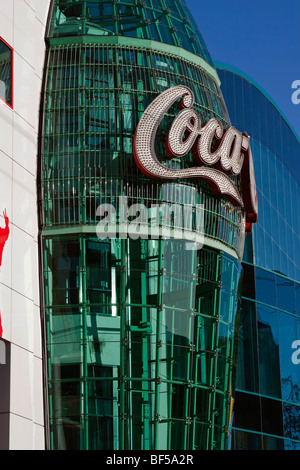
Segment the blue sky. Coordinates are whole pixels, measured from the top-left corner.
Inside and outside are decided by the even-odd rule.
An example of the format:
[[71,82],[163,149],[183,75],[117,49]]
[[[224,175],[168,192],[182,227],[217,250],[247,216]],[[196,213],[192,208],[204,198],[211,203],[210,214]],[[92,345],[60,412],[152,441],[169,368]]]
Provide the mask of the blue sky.
[[300,138],[300,104],[296,105],[292,103],[292,82],[300,79],[300,0],[250,0],[246,2],[235,0],[186,0],[192,14],[200,29],[213,60],[226,63],[242,71],[248,75],[267,92],[281,110]]

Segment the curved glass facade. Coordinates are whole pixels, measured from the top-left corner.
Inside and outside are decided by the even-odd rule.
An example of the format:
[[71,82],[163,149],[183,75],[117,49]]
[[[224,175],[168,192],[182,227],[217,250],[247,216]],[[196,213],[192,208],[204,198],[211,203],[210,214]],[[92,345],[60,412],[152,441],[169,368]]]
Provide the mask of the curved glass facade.
[[[230,427],[240,306],[241,255],[245,236],[244,212],[224,199],[215,196],[203,181],[186,180],[167,182],[151,179],[140,172],[133,158],[132,146],[134,131],[147,105],[165,89],[181,84],[190,87],[195,95],[195,108],[204,122],[216,116],[227,129],[229,120],[215,74],[210,72],[210,66],[201,66],[190,41],[185,50],[175,34],[168,40],[162,35],[171,29],[175,11],[187,13],[185,2],[143,2],[57,1],[53,2],[53,16],[49,32],[41,139],[41,237],[43,269],[45,322],[47,335],[51,449],[226,449]],[[185,240],[166,238],[166,228],[176,228],[172,217],[167,225],[160,221],[162,234],[153,239],[127,236],[97,236],[100,205],[107,204],[116,208],[114,215],[116,224],[121,221],[120,197],[125,197],[129,204],[143,203],[146,211],[146,227],[152,227],[151,204],[178,204],[179,211],[190,207],[190,232],[197,232],[197,206],[202,206],[204,247],[188,251]],[[178,169],[193,165],[192,155],[170,161],[166,158],[164,141],[170,124],[178,112],[176,103],[168,112],[158,131],[155,151],[163,164]],[[160,35],[150,46],[144,40],[154,24],[145,22],[143,18],[156,18],[159,12],[162,20],[154,25]],[[115,39],[117,35],[136,34],[136,24],[143,25],[138,34],[139,42],[127,43]],[[160,40],[179,47],[176,55],[173,50],[156,47]],[[194,31],[194,23],[181,17],[185,32]],[[65,28],[66,23],[82,27],[80,34]],[[198,34],[196,44],[204,50],[203,40]],[[112,33],[103,39],[102,28]],[[85,29],[93,23],[93,34]],[[233,177],[234,184],[239,185],[239,178]],[[166,18],[169,27],[162,29]]]
[[[299,254],[300,250],[299,229],[299,175],[300,147],[299,141],[278,109],[260,88],[249,79],[239,72],[222,65],[218,71],[222,84],[222,89],[233,124],[237,126],[245,126],[251,136],[251,142],[256,178],[259,207],[259,219],[251,235],[247,236],[243,267],[244,271],[242,309],[239,337],[235,411],[233,434],[233,449],[300,449],[300,372],[297,350],[300,338],[300,290],[299,275],[300,271]],[[234,104],[233,96],[238,106]]]
[[230,421],[231,396],[238,322],[239,303],[237,294],[241,268],[240,263],[229,256],[206,249],[186,252],[182,242],[154,240],[140,241],[118,239],[104,242],[86,236],[47,238],[44,242],[45,266],[46,308],[48,338],[52,449],[203,449],[226,448]]
[[[219,89],[213,78],[203,69],[178,57],[149,50],[91,43],[87,37],[84,44],[55,45],[51,47],[47,67],[48,76],[44,107],[43,154],[44,172],[43,176],[44,208],[45,227],[84,224],[95,225],[98,219],[97,208],[103,201],[117,205],[119,197],[127,197],[130,203],[143,202],[148,204],[177,203],[183,208],[189,205],[191,209],[191,230],[195,226],[196,206],[203,206],[205,235],[211,239],[223,242],[239,254],[244,245],[244,214],[226,201],[215,198],[206,184],[202,182],[162,183],[144,176],[138,168],[133,158],[133,135],[143,111],[159,93],[179,83],[190,87],[195,95],[195,108],[204,122],[214,116],[227,128],[229,120]],[[185,157],[171,160],[166,156],[164,139],[172,122],[178,111],[176,103],[161,124],[158,134],[156,153],[164,164],[179,169],[193,165],[192,151]]]
[[103,0],[62,0],[55,3],[51,26],[50,37],[58,37],[84,35],[101,36],[123,36],[144,39],[151,39],[162,43],[181,47],[201,57],[212,66],[212,60],[198,28],[184,0],[117,0],[113,1]]
[[249,258],[244,257],[245,260],[300,281],[300,232],[299,228],[300,198],[300,176],[299,140],[293,132],[284,118],[272,102],[259,88],[246,78],[236,73],[219,69],[218,73],[222,82],[222,89],[233,124],[238,128],[246,129],[251,137],[251,145],[256,176],[256,180],[259,209],[259,219],[253,230],[253,241],[254,245],[253,258],[250,251]]

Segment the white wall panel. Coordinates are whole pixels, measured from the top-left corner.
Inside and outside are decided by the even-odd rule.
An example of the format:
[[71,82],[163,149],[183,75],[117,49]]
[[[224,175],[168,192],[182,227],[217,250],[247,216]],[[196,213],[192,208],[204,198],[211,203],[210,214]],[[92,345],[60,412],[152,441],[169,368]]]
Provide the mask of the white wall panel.
[[40,385],[43,379],[42,372],[42,360],[34,356],[34,361],[33,365],[34,369],[33,388],[33,400],[35,405],[33,408],[33,419],[34,423],[41,425],[45,424],[44,423],[43,402],[43,394]]
[[23,295],[13,292],[12,297],[12,320],[11,318],[12,328],[11,341],[16,344],[29,351],[33,352],[34,348],[34,314],[33,301],[29,299]]
[[1,393],[0,398],[0,431],[9,427],[9,444],[0,437],[0,449],[29,449],[44,449],[44,426],[41,329],[39,301],[38,230],[37,197],[36,192],[39,112],[45,48],[44,38],[50,0],[0,0],[0,35],[14,50],[14,97],[13,110],[1,101],[0,106],[0,227],[4,228],[4,219],[2,213],[5,208],[10,221],[10,233],[3,252],[2,265],[0,269],[0,308],[3,331],[3,338],[10,342],[10,381],[8,389],[10,394],[10,404],[1,408]]
[[[1,319],[3,331],[3,338],[5,338],[9,341],[11,341],[12,333],[12,292],[11,288],[1,282],[0,283],[0,305]],[[1,272],[0,275],[1,277]]]
[[39,59],[44,56],[44,49],[45,51],[44,42],[45,30],[45,26],[41,21],[36,18],[35,17],[34,38],[35,44],[33,64],[35,69],[35,72],[41,79],[43,75],[43,69],[44,63]]
[[33,133],[38,127],[38,118],[40,94],[39,91],[41,88],[41,82],[35,73],[34,69],[26,61],[26,60],[15,51],[14,58],[14,111],[20,115],[26,121],[33,126]]
[[42,356],[42,345],[41,330],[40,313],[40,309],[38,305],[34,305],[34,318],[33,316],[34,324],[33,326],[34,330],[34,349],[35,355],[39,358],[43,357]]
[[27,233],[16,226],[11,226],[12,259],[12,287],[14,290],[32,300],[34,296],[34,289],[33,285],[34,279],[34,275],[33,271],[36,266],[36,255],[35,251],[37,247],[35,241],[32,236],[28,235]]
[[36,450],[44,450],[45,446],[45,442],[44,427],[40,425],[34,423],[33,428],[33,448]]
[[10,450],[24,450],[33,449],[34,439],[34,426],[33,422],[20,416],[14,415],[12,413],[10,421]]
[[5,104],[1,99],[0,101],[0,123],[1,137],[0,150],[7,155],[11,157],[12,156],[13,140],[13,112],[10,107]]
[[13,165],[13,199],[12,212],[11,216],[14,224],[19,227],[28,234],[36,238],[38,232],[37,217],[28,216],[33,212],[37,213],[36,179],[37,178],[18,164],[14,162]]
[[[8,217],[11,218],[12,208],[12,191],[13,187],[12,182],[12,176],[13,160],[0,150],[0,182],[1,180],[0,189],[0,225],[3,229],[5,225],[3,215],[4,208],[5,210],[6,208]],[[0,137],[2,142],[2,135],[4,132],[1,127],[1,122],[0,125]],[[5,249],[3,256],[6,254],[7,249]],[[5,248],[9,242],[7,241]],[[0,280],[1,283],[1,277]]]
[[37,168],[37,135],[34,131],[31,125],[15,112],[14,116],[13,137],[13,157],[16,162],[23,167],[35,177]]
[[32,8],[29,8],[27,3],[23,1],[18,0],[14,0],[14,48],[17,53],[23,58],[32,66],[34,62],[35,48],[35,14]]
[[13,1],[1,0],[0,1],[0,6],[1,16],[0,20],[1,30],[0,36],[13,47],[13,38],[14,28],[13,17],[14,5]]
[[11,383],[10,406],[10,412],[14,415],[22,416],[28,420],[33,420],[33,396],[32,389],[34,374],[34,356],[21,347],[17,346],[12,343],[11,346]]
[[44,25],[46,25],[48,14],[49,4],[49,0],[26,0],[26,1],[33,9],[38,20]]

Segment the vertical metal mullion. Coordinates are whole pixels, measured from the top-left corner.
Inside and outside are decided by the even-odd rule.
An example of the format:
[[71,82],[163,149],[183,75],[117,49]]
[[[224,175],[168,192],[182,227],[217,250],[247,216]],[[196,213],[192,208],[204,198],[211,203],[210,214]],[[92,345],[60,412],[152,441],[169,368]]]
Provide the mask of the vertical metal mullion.
[[160,379],[160,359],[161,337],[161,323],[163,303],[163,240],[160,238],[158,241],[159,246],[158,261],[158,306],[157,313],[156,336],[156,348],[155,371],[155,405],[154,428],[154,450],[157,450],[158,446],[158,440],[159,408]]
[[[172,385],[173,379],[174,360],[172,359],[174,356],[174,335],[173,333],[171,337],[172,339],[170,350],[170,356],[171,360],[170,369],[170,375],[169,379],[170,381],[168,384],[169,395],[168,400],[168,438],[167,436],[168,442],[168,449],[171,449],[172,427],[172,418],[171,420],[172,415],[173,387]],[[173,308],[172,311],[172,321],[171,332],[174,332],[175,326],[175,316],[176,314]]]
[[[52,342],[50,336],[50,318],[53,314],[53,309],[50,310],[51,313],[49,313],[49,308],[50,304],[49,293],[52,292],[52,284],[50,289],[49,280],[48,257],[46,251],[45,244],[46,246],[45,240],[42,240],[43,246],[42,246],[44,261],[43,265],[44,267],[44,283],[47,289],[44,289],[45,303],[46,334],[47,360],[48,383],[48,387],[51,391],[49,402],[50,431],[50,449],[53,449],[54,447],[53,410],[53,389],[51,359],[51,346]],[[53,253],[52,248],[52,239],[48,240],[50,246],[49,250],[51,254]],[[51,284],[52,282],[52,274],[51,276]]]
[[187,369],[188,371],[187,378],[190,385],[187,389],[186,393],[188,397],[187,410],[187,416],[189,417],[188,430],[188,441],[189,437],[191,428],[191,398],[193,389],[192,387],[193,369],[195,357],[195,324],[196,318],[195,313],[193,307],[195,302],[196,286],[196,274],[190,275],[193,273],[195,273],[197,265],[197,255],[195,251],[191,251],[190,254],[192,259],[191,262],[191,270],[186,269],[187,283],[190,276],[191,276],[190,286],[191,284],[189,307],[190,314],[189,329],[190,347],[188,355],[188,365]]
[[[72,108],[74,105],[72,102],[72,98],[73,94],[71,90],[71,76],[72,72],[73,52],[74,48],[72,47],[70,48],[69,71],[69,75],[67,95],[68,106],[68,121],[69,135],[72,124],[72,117],[71,119]],[[67,219],[67,223],[71,223],[71,198],[72,182],[71,173],[70,168],[71,170],[71,164],[70,145],[67,146],[68,156],[68,169],[67,167],[68,183],[67,193],[68,197],[68,210],[66,214]],[[70,134],[68,137],[70,143]]]
[[194,330],[196,330],[195,336],[196,338],[196,342],[194,339],[195,347],[195,365],[194,369],[195,373],[194,378],[194,385],[193,390],[192,388],[193,398],[192,402],[193,406],[193,420],[192,424],[193,428],[192,437],[192,444],[191,449],[194,450],[196,449],[196,444],[195,440],[196,432],[196,417],[197,401],[198,389],[194,386],[197,385],[198,383],[198,372],[199,354],[199,350],[200,330],[201,326],[200,323],[200,319],[201,317],[199,315],[195,314],[194,321]]
[[[44,116],[43,132],[42,163],[42,200],[45,205],[44,210],[47,217],[43,217],[43,223],[49,224],[51,218],[49,213],[51,205],[53,211],[53,193],[50,192],[50,187],[53,188],[51,184],[49,164],[52,160],[52,179],[53,177],[53,164],[54,160],[53,149],[53,121],[52,117],[53,107],[53,69],[53,57],[54,53],[52,49],[49,54],[47,67],[48,71],[48,76],[45,101],[44,106],[46,112]],[[50,135],[52,134],[51,143],[52,141],[52,152],[50,149]],[[45,144],[44,140],[46,135],[47,137],[47,149],[45,148]]]
[[[211,414],[211,438],[210,447],[213,451],[214,437],[215,416],[214,412],[216,403],[216,386],[217,370],[218,356],[219,334],[219,287],[216,287],[214,293],[214,316],[215,322],[213,330],[214,334],[213,343],[215,352],[213,364],[213,371],[212,369],[213,377],[213,386]],[[220,267],[222,260],[222,255],[218,253],[217,258],[216,269],[215,280],[218,284],[220,273]]]
[[[149,368],[148,357],[148,342],[149,332],[142,334],[142,371],[143,369],[142,378],[142,382],[141,387],[143,391],[142,393],[144,405],[143,406],[145,410],[145,403],[149,404],[148,366]],[[143,306],[147,304],[147,296],[146,291],[147,287],[146,282],[147,284],[146,274],[141,272],[141,280],[142,306],[142,326],[147,324],[147,308]],[[149,428],[149,416],[145,417],[145,415],[143,412],[143,417],[144,427],[142,443],[143,443],[142,450],[150,450],[149,435],[150,437]],[[145,243],[141,240],[141,249],[144,250]],[[145,251],[141,253],[144,261],[146,257],[146,253]]]
[[89,446],[89,442],[88,438],[89,434],[88,411],[88,369],[87,365],[88,351],[87,322],[87,300],[86,291],[87,287],[86,274],[86,241],[84,237],[80,237],[79,244],[80,242],[80,252],[81,256],[80,261],[80,268],[81,280],[80,285],[81,293],[80,291],[82,314],[82,339],[83,353],[82,376],[81,387],[82,385],[82,402],[83,408],[82,413],[84,434],[83,439],[84,450],[88,450]]
[[[75,83],[77,71],[76,64],[76,59],[77,47],[73,45],[72,50],[73,50],[72,59],[70,66],[70,90],[72,90],[72,117],[71,119],[75,124],[76,120],[76,111],[78,104],[78,87],[75,87]],[[72,214],[71,207],[72,204],[73,216],[73,223],[77,222],[76,221],[76,195],[75,176],[77,169],[78,162],[76,162],[76,158],[75,145],[72,145],[72,165],[70,170],[71,174],[71,178],[70,183],[71,184],[70,191],[72,191],[71,199],[70,204],[70,223],[71,221],[71,215]],[[72,136],[72,140],[76,141],[75,140],[75,136]]]
[[82,0],[82,34],[85,35],[86,33],[86,29],[87,13],[87,9],[86,0]]
[[97,176],[95,172],[96,170],[96,155],[94,150],[91,146],[92,138],[95,144],[95,127],[98,128],[97,113],[95,103],[96,84],[98,83],[96,73],[96,45],[91,43],[90,47],[91,55],[90,66],[90,71],[92,78],[92,82],[89,86],[89,105],[92,111],[93,121],[93,132],[92,128],[88,129],[88,134],[89,144],[88,146],[89,166],[89,214],[90,222],[95,219],[96,213],[96,205],[95,200],[96,188],[96,184]]
[[65,188],[66,180],[65,173],[65,169],[66,151],[65,147],[66,125],[68,129],[68,110],[66,106],[67,80],[67,70],[69,50],[69,45],[63,50],[63,56],[65,60],[63,65],[64,73],[64,82],[63,87],[60,91],[59,109],[62,109],[62,152],[60,157],[62,161],[61,160],[61,165],[60,176],[62,184],[62,191],[60,196],[59,194],[59,204],[60,224],[66,224],[65,215],[65,203],[66,199]]
[[80,101],[81,99],[80,108],[80,150],[83,155],[83,164],[81,176],[80,199],[80,222],[84,224],[86,223],[86,173],[87,169],[86,156],[86,97],[86,65],[87,45],[84,44],[81,48],[80,73]]
[[120,287],[120,393],[120,450],[125,450],[125,437],[126,403],[125,396],[126,392],[125,379],[125,372],[126,374],[125,366],[127,346],[126,327],[126,309],[125,305],[126,299],[126,253],[126,239],[120,239],[121,248]]
[[[56,77],[54,102],[53,115],[52,115],[55,128],[53,130],[54,139],[53,152],[53,169],[57,170],[57,172],[53,171],[52,174],[52,223],[56,224],[58,222],[56,219],[56,190],[59,194],[59,183],[58,176],[56,182],[56,173],[59,174],[59,157],[58,157],[60,149],[60,132],[59,113],[57,113],[58,101],[58,94],[61,87],[61,79],[62,69],[60,61],[60,55],[61,47],[54,48],[54,56],[56,56],[56,61],[54,61],[56,68]],[[58,84],[58,70],[60,75]]]

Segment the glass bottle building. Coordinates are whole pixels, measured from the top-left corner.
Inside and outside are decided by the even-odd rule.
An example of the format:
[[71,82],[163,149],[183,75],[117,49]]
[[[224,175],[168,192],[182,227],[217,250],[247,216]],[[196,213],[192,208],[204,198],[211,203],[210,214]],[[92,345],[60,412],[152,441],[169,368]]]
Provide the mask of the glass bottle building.
[[[51,7],[47,36],[47,51],[42,108],[40,159],[40,239],[42,270],[43,312],[47,350],[49,441],[50,449],[171,449],[227,449],[231,422],[240,306],[241,259],[245,236],[245,215],[242,209],[215,195],[204,181],[192,179],[169,182],[151,179],[140,171],[133,158],[133,136],[139,120],[149,103],[171,86],[186,85],[194,92],[196,110],[204,123],[214,116],[228,129],[230,121],[219,87],[220,82],[200,33],[183,0],[54,0]],[[106,203],[116,207],[115,221],[118,225],[122,216],[118,203],[120,197],[126,197],[129,204],[143,203],[146,209],[148,228],[154,223],[150,205],[163,204],[168,207],[176,202],[181,211],[189,206],[191,233],[197,230],[197,207],[203,207],[203,249],[186,250],[185,240],[168,238],[169,229],[174,229],[174,221],[159,219],[160,235],[155,238],[123,236],[108,237],[99,227],[99,207]],[[167,114],[158,131],[156,152],[164,166],[180,169],[192,166],[192,155],[170,161],[165,154],[164,141],[168,128],[178,111],[175,105]],[[234,184],[239,187],[239,177],[231,177]]]
[[232,449],[300,449],[300,370],[298,353],[300,342],[300,259],[299,220],[300,188],[299,184],[300,166],[300,141],[272,99],[248,76],[224,64],[218,64],[218,74],[222,83],[222,90],[233,125],[247,129],[250,135],[256,176],[257,192],[260,211],[258,223],[254,226],[252,234],[247,236],[243,264],[244,275],[243,281],[241,321],[239,337],[236,384],[236,394],[232,442]]

